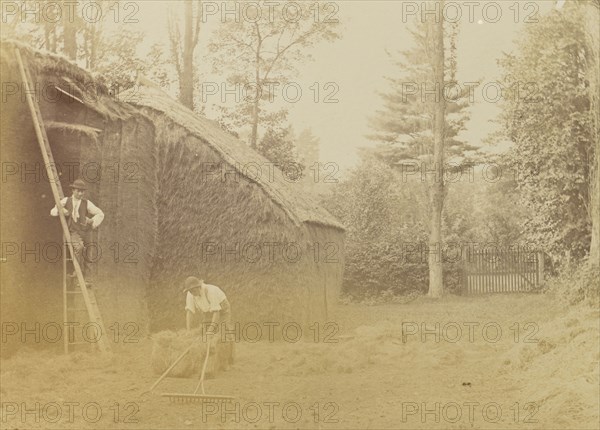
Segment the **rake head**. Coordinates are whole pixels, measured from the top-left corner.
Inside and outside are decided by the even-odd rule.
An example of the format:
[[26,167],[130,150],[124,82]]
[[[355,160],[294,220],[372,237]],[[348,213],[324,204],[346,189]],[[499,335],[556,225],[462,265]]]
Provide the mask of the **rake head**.
[[196,402],[217,403],[230,402],[234,400],[234,396],[214,395],[191,394],[183,393],[164,393],[160,396],[169,398],[171,402],[176,403],[189,403]]

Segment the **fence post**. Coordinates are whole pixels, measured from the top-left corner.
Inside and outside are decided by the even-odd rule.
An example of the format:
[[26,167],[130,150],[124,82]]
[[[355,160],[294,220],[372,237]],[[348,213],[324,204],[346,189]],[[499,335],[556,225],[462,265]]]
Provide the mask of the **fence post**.
[[466,296],[469,294],[468,285],[469,268],[468,264],[470,263],[471,254],[469,249],[467,247],[466,251],[466,255],[463,259],[463,254],[461,250],[461,268],[462,280],[461,278],[462,284],[462,295]]
[[544,281],[544,262],[545,264],[544,257],[544,252],[542,251],[538,251],[538,283],[540,288]]

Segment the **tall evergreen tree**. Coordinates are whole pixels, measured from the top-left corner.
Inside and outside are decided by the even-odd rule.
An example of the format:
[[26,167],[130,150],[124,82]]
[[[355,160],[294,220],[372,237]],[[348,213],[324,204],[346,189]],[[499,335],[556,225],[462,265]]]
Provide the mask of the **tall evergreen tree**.
[[[368,120],[373,131],[368,137],[372,140],[381,144],[378,148],[381,157],[391,165],[401,165],[406,162],[431,163],[433,154],[433,140],[432,127],[436,101],[434,80],[428,44],[428,34],[427,23],[416,22],[411,32],[415,47],[400,52],[400,58],[391,56],[399,72],[397,76],[386,78],[389,83],[389,90],[380,94],[384,107]],[[458,138],[459,132],[464,129],[468,116],[467,112],[469,91],[468,85],[456,81],[456,41],[458,29],[455,24],[445,31],[445,43],[448,47],[445,51],[444,81],[440,85],[444,86],[444,99],[447,113],[445,123],[445,150],[448,158],[456,157],[461,161],[478,148]]]
[[[411,33],[415,43],[414,48],[402,52],[402,58],[396,63],[401,72],[399,77],[388,78],[391,87],[389,92],[381,94],[385,107],[369,120],[374,133],[369,138],[380,143],[374,152],[389,165],[408,171],[418,170],[426,184],[425,193],[429,208],[429,296],[440,297],[443,292],[443,277],[441,251],[443,246],[442,227],[442,214],[447,187],[443,178],[448,168],[444,160],[455,156],[458,163],[465,163],[470,152],[477,148],[457,138],[468,117],[466,110],[470,88],[464,84],[459,84],[456,79],[456,49],[457,25],[445,28],[443,19],[430,14],[425,22],[417,22]],[[443,1],[439,1],[439,10],[443,10]],[[461,169],[460,165],[449,170]]]

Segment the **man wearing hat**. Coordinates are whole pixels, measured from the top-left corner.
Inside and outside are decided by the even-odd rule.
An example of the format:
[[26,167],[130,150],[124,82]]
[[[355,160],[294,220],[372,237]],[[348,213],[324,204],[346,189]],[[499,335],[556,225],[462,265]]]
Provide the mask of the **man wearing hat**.
[[231,329],[231,308],[224,292],[218,287],[214,285],[204,283],[204,281],[192,276],[185,280],[183,292],[186,293],[186,327],[188,331],[191,330],[193,315],[198,311],[206,313],[218,312],[219,322],[221,326],[223,322],[228,329]]
[[[220,364],[222,369],[226,370],[228,366],[233,363],[233,350],[234,332],[231,320],[231,308],[224,292],[218,287],[214,285],[204,283],[204,281],[194,277],[189,277],[185,280],[183,292],[186,293],[186,327],[189,332],[192,326],[193,315],[198,311],[204,314],[218,312],[218,326],[221,333],[221,339],[224,343],[225,348],[224,353],[226,358],[221,360]],[[227,329],[224,337],[222,330]],[[214,340],[216,343],[216,336]]]
[[[96,206],[91,201],[84,198],[87,187],[83,180],[77,179],[69,186],[72,190],[72,196],[63,198],[61,202],[63,212],[67,220],[68,227],[70,232],[73,249],[82,271],[85,272],[86,266],[85,258],[81,258],[86,246],[89,242],[89,233],[90,229],[96,229],[102,222],[104,218],[104,213]],[[56,206],[50,212],[51,216],[58,216],[58,210]]]

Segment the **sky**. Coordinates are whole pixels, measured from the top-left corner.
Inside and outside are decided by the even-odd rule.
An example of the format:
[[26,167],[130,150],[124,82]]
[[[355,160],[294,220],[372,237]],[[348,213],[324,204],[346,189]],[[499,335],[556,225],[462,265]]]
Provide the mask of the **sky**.
[[[419,12],[426,2],[378,1],[351,1],[338,1],[336,17],[340,20],[342,38],[331,43],[320,43],[311,52],[314,60],[300,65],[295,88],[301,88],[302,94],[295,103],[285,102],[290,110],[290,121],[297,133],[308,126],[321,141],[321,162],[335,162],[342,171],[356,164],[358,160],[357,148],[375,145],[364,136],[371,132],[368,126],[368,117],[381,107],[381,99],[378,93],[386,90],[385,76],[396,76],[398,72],[387,53],[407,49],[413,44],[408,30],[410,26],[408,16],[413,9]],[[473,92],[474,101],[470,108],[471,118],[462,137],[472,144],[479,145],[496,126],[491,122],[498,114],[497,91],[500,71],[496,62],[504,52],[510,52],[519,33],[540,15],[546,13],[556,5],[554,1],[504,1],[463,2],[446,1],[445,16],[459,23],[460,32],[458,38],[458,80],[462,83],[479,81],[483,84]],[[136,27],[146,33],[145,46],[167,42],[166,3],[158,1],[135,2],[140,7],[135,16],[139,22]],[[218,23],[218,18],[209,16],[201,31],[198,55],[206,55],[206,46],[212,31]],[[201,72],[205,79],[219,81],[206,66]],[[219,94],[208,98],[209,103],[218,102]],[[216,8],[221,8],[221,2],[212,2]],[[290,95],[294,98],[295,89],[290,87]],[[316,100],[316,87],[320,91]]]

